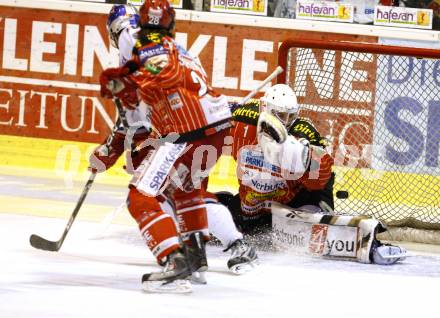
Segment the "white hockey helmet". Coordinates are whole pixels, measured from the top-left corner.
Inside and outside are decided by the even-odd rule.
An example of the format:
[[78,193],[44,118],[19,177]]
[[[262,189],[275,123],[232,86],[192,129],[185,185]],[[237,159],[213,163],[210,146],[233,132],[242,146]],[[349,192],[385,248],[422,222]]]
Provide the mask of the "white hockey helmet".
[[114,5],[109,13],[107,21],[107,30],[111,41],[111,45],[118,48],[118,42],[119,36],[121,31],[130,26],[134,28],[138,27],[139,21],[139,15],[137,10],[134,6],[130,4],[124,5]]
[[289,129],[292,124],[297,119],[299,111],[299,107],[296,96],[294,92],[291,87],[285,84],[276,84],[266,90],[265,94],[260,100],[262,107],[262,111],[266,111],[270,113],[276,117]]

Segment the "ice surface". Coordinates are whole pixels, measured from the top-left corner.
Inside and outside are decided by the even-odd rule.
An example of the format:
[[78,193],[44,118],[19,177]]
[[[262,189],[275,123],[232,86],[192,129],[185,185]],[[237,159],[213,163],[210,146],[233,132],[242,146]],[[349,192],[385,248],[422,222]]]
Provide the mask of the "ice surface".
[[[91,194],[60,251],[56,252],[47,252],[34,249],[29,245],[29,235],[36,234],[48,239],[56,240],[60,237],[76,199],[81,191],[81,185],[60,197],[38,188],[38,180],[18,180],[7,178],[1,181],[3,188],[0,193],[0,318],[15,317],[150,317],[154,318],[171,317],[241,317],[320,317],[331,318],[351,317],[413,317],[417,318],[440,317],[440,304],[437,299],[440,282],[440,254],[429,251],[421,252],[411,247],[415,256],[398,265],[385,267],[341,261],[333,261],[281,252],[260,252],[260,266],[254,271],[242,276],[236,276],[228,272],[226,265],[228,256],[220,247],[211,245],[207,249],[209,261],[208,284],[204,286],[195,286],[191,295],[149,294],[142,292],[140,281],[142,274],[158,269],[153,258],[142,241],[134,223],[112,224],[105,229],[100,222],[84,221],[90,207],[107,207],[105,213],[91,219],[102,219],[120,204],[124,197],[124,192],[117,198],[108,199],[102,195],[114,190],[97,187]],[[67,199],[69,206],[62,207],[63,213],[47,217],[28,215],[33,209],[54,210]],[[26,210],[20,211],[9,211],[12,203]],[[19,198],[20,193],[24,195],[31,201]],[[35,199],[48,200],[43,202]]]
[[426,255],[414,257],[399,265],[387,267],[321,259],[274,252],[260,252],[261,264],[255,271],[243,276],[235,276],[229,273],[226,267],[227,255],[217,246],[208,246],[209,268],[207,286],[195,286],[192,295],[148,294],[141,291],[140,279],[143,273],[157,269],[153,258],[144,246],[133,226],[112,225],[101,238],[96,238],[97,224],[81,221],[75,224],[60,252],[47,252],[33,249],[28,242],[30,233],[37,233],[49,239],[57,239],[66,222],[60,219],[0,214],[1,265],[0,288],[0,317],[333,317],[440,317],[440,308],[437,302],[440,277],[439,257]]

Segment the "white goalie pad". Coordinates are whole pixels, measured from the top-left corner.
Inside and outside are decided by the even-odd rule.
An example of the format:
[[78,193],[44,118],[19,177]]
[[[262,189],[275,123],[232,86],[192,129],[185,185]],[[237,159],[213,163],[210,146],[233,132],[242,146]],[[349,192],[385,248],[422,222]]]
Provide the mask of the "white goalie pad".
[[293,136],[289,135],[286,140],[282,145],[282,150],[280,160],[280,166],[282,169],[295,174],[298,176],[302,176],[310,165],[311,151],[310,153],[309,142],[305,139],[297,139]]
[[261,148],[263,152],[265,161],[276,166],[289,173],[295,174],[297,178],[301,177],[309,167],[310,163],[311,153],[309,143],[306,139],[298,139],[291,135],[288,135],[287,131],[283,124],[274,116],[266,112],[262,112],[260,115],[257,126],[257,134],[258,144]]
[[275,245],[280,248],[324,257],[349,259],[365,263],[371,263],[370,258],[370,252],[375,235],[376,227],[380,224],[377,220],[362,216],[358,217],[348,216],[340,216],[318,213],[312,213],[295,210],[279,204],[275,203],[272,206],[272,220],[273,240]]
[[165,142],[164,144],[150,153],[136,170],[133,178],[130,183],[136,187],[140,192],[148,196],[157,196],[167,181],[174,164],[177,160],[186,150],[186,143],[176,144]]

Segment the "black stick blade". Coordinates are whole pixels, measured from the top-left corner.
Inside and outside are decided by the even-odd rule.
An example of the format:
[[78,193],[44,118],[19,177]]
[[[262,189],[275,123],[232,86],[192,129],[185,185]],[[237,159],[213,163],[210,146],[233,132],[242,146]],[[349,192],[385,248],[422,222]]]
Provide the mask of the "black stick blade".
[[30,243],[34,248],[43,250],[48,251],[52,251],[56,252],[60,249],[60,245],[58,241],[50,241],[43,238],[37,235],[33,234],[30,237]]

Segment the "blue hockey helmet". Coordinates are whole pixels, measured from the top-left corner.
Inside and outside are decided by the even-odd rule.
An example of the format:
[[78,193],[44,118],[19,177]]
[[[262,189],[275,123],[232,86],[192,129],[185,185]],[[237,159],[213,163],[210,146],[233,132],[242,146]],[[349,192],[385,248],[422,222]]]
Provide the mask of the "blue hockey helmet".
[[134,6],[130,4],[124,5],[114,5],[111,10],[108,16],[107,23],[107,30],[109,34],[112,45],[117,48],[119,35],[122,30],[128,27],[136,28],[139,24],[139,15],[137,10]]

